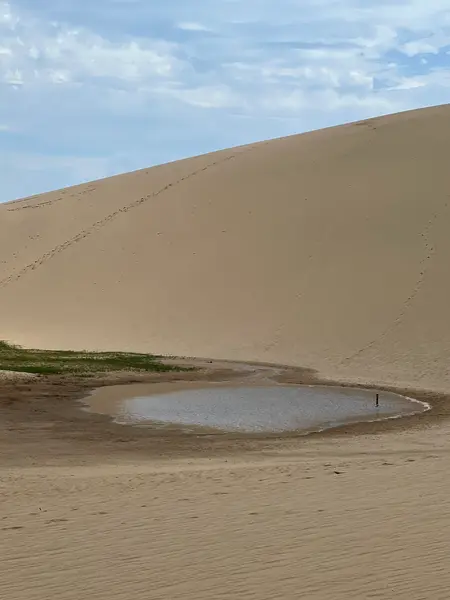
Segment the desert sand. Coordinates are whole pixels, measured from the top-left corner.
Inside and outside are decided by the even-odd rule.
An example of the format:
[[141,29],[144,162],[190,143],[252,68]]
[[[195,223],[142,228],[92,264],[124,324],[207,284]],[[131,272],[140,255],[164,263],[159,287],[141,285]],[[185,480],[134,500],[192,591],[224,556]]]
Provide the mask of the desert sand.
[[[447,599],[450,583],[448,483],[450,402],[445,397],[417,391],[421,399],[430,401],[433,409],[420,416],[377,423],[352,425],[335,432],[304,437],[186,436],[177,431],[162,431],[114,424],[105,416],[80,411],[74,399],[86,396],[88,386],[110,383],[54,379],[0,385],[0,490],[2,502],[0,521],[0,584],[3,595],[12,600],[75,600],[88,596],[97,600],[163,600],[256,599],[260,600],[396,598],[402,600]],[[214,364],[198,372],[169,377],[239,382],[244,375],[237,364],[228,369]],[[307,381],[309,376],[298,370],[279,370],[280,381]],[[243,377],[264,379],[265,372],[257,366]],[[141,377],[156,382],[170,375]]]
[[37,468],[2,472],[1,593],[12,600],[78,599],[85,596],[97,599],[206,599],[336,599],[397,598],[402,600],[447,599],[450,586],[448,476],[448,431],[436,430],[432,449],[425,439],[407,433],[397,438],[366,440],[363,447],[357,440],[309,444],[302,452],[288,451],[249,459],[173,460],[170,464],[144,461],[130,465]]
[[450,105],[391,116],[224,151],[0,205],[0,330],[4,339],[31,347],[146,351],[172,355],[269,362],[315,368],[324,376],[449,390],[450,330],[445,326],[449,302],[448,258],[450,253],[448,163],[450,144]]
[[[83,596],[98,600],[245,600],[448,599],[450,586],[449,498],[450,444],[450,331],[447,326],[450,289],[448,270],[450,105],[392,116],[225,151],[0,205],[0,338],[37,348],[114,349],[271,363],[287,368],[197,360],[198,372],[92,381],[63,378],[1,379],[0,384],[0,590],[9,600],[77,600]],[[270,368],[282,382],[340,381],[389,387],[431,403],[432,409],[423,415],[381,423],[354,425],[324,434],[300,437],[192,436],[114,424],[109,417],[81,411],[79,401],[92,387],[134,381],[263,380]]]

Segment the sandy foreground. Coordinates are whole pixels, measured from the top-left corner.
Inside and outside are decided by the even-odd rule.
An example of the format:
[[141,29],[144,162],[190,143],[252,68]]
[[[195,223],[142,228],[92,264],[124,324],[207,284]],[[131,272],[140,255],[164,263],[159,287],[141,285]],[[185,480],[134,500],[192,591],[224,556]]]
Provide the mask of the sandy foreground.
[[[291,437],[247,439],[243,436],[187,437],[174,431],[160,432],[116,425],[104,416],[82,412],[76,399],[87,395],[87,381],[44,379],[38,381],[2,382],[0,389],[2,416],[0,446],[1,515],[0,526],[0,588],[5,598],[27,600],[96,598],[101,599],[298,599],[396,598],[412,600],[448,598],[450,586],[450,521],[448,472],[450,468],[450,409],[445,397],[417,392],[433,409],[419,417],[382,423],[354,425],[336,432],[299,438]],[[177,380],[183,378],[222,381],[264,380],[268,373],[282,382],[313,382],[312,374],[300,370],[199,363],[200,373],[115,377],[116,382]],[[111,384],[111,379],[94,382],[98,385]]]

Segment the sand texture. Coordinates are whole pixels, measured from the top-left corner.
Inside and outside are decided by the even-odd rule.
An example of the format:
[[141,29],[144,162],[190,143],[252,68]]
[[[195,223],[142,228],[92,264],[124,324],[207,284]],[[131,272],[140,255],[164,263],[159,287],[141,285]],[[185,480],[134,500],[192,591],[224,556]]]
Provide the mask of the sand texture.
[[[349,426],[338,432],[299,437],[265,438],[185,436],[178,432],[117,425],[105,416],[81,411],[74,400],[87,395],[89,385],[109,385],[112,381],[58,378],[44,379],[29,383],[5,382],[0,386],[0,557],[0,590],[8,600],[76,600],[87,597],[97,600],[282,600],[360,600],[364,599],[447,600],[450,586],[449,495],[448,474],[450,467],[450,405],[447,398],[420,392],[419,397],[430,402],[433,408],[422,416]],[[261,368],[215,366],[182,375],[192,381],[226,381],[277,376],[282,380],[307,381],[308,374],[293,370],[266,371]],[[177,381],[174,373],[146,375],[142,381]],[[116,384],[132,382],[115,377]]]
[[[272,363],[264,365],[184,360],[199,369],[185,373],[123,374],[91,380],[82,377],[0,378],[0,596],[12,600],[272,600],[447,600],[450,596],[450,400],[450,329],[447,325],[450,302],[450,175],[450,106],[442,106],[225,151],[0,205],[0,338],[38,348],[129,350]],[[282,383],[317,383],[324,378],[391,385],[404,394],[431,403],[425,414],[379,423],[351,424],[338,431],[300,437],[187,436],[177,431],[118,425],[105,415],[79,410],[91,387],[123,383],[266,381],[272,377]]]
[[298,600],[348,600],[352,599],[447,600],[450,588],[449,493],[449,427],[423,433],[399,433],[395,435],[312,441],[301,449],[287,444],[273,451],[245,457],[159,461],[121,459],[116,464],[2,469],[0,488],[2,497],[0,582],[3,596],[11,600],[79,600],[82,596],[100,600],[205,600],[216,599]]
[[450,140],[450,106],[440,106],[224,151],[0,205],[0,329],[2,338],[29,346],[47,348],[135,350],[177,355],[261,361],[310,367],[329,377],[449,390],[450,329],[446,326],[450,296],[448,269],[450,250],[449,164]]

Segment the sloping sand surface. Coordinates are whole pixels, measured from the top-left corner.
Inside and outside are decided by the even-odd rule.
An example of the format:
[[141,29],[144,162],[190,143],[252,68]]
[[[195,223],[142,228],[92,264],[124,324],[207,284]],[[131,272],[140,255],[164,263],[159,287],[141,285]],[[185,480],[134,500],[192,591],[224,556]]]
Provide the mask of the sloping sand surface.
[[33,347],[137,350],[180,355],[253,360],[313,367],[326,376],[351,380],[366,380],[444,390],[450,387],[450,330],[447,326],[450,291],[448,268],[450,254],[449,205],[450,106],[444,106],[387,117],[224,151],[22,200],[0,206],[0,337]]
[[[133,350],[290,364],[318,370],[325,377],[449,391],[450,330],[447,326],[450,295],[448,268],[450,253],[449,202],[450,106],[418,111],[216,153],[0,206],[0,338],[35,347]],[[256,441],[149,433],[141,429],[116,425],[103,416],[80,411],[73,399],[90,384],[69,379],[8,380],[4,376],[0,386],[0,590],[9,600],[211,600],[363,600],[367,599],[448,600],[450,587],[449,496],[450,444],[449,408],[444,397],[423,417],[367,426],[316,437]],[[250,365],[215,365],[222,378],[254,374]],[[314,373],[277,370],[281,379],[313,381]],[[185,375],[195,381],[209,374],[196,371]]]
[[98,600],[217,600],[298,600],[360,600],[372,598],[407,600],[448,600],[450,584],[449,497],[449,430],[447,426],[428,431],[314,441],[297,448],[297,442],[252,458],[177,460],[165,462],[120,460],[119,464],[1,469],[0,491],[2,496],[0,581],[3,597],[13,600],[79,600],[82,596]]

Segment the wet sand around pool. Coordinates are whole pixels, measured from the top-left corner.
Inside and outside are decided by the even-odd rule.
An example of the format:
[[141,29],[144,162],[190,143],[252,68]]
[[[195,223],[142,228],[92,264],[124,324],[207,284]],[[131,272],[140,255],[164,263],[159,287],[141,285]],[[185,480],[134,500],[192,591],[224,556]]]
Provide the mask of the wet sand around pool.
[[299,595],[316,600],[381,597],[392,592],[398,600],[446,599],[449,585],[447,520],[448,514],[449,425],[450,407],[447,397],[418,390],[395,390],[431,404],[431,410],[414,416],[371,423],[355,423],[330,431],[309,435],[186,435],[179,431],[120,425],[108,416],[80,410],[80,401],[94,388],[116,384],[117,394],[139,383],[159,391],[169,386],[194,389],[213,382],[237,386],[259,383],[324,384],[306,370],[256,365],[190,361],[199,371],[144,375],[101,376],[95,379],[53,377],[21,382],[4,381],[0,387],[1,422],[0,437],[2,513],[0,549],[6,557],[0,568],[1,589],[10,600],[45,600],[56,595],[63,600],[76,600],[88,590],[93,599],[208,600],[219,596],[225,600],[251,598],[296,600]]

